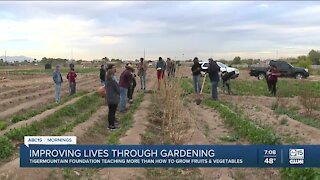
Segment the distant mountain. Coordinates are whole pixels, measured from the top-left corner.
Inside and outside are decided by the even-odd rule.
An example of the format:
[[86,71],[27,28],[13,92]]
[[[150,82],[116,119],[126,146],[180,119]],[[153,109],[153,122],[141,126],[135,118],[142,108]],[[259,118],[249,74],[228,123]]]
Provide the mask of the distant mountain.
[[26,60],[28,60],[32,61],[35,59],[33,58],[32,58],[24,56],[5,56],[7,57],[3,56],[0,56],[0,59],[3,59],[5,62],[5,58],[8,62],[20,61],[19,62]]

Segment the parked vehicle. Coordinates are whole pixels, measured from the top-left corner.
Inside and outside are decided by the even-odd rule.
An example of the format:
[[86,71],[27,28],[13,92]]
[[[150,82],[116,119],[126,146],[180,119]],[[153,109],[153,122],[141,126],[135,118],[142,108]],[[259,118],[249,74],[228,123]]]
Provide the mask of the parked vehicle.
[[[220,67],[220,71],[223,72],[235,72],[234,76],[231,78],[236,78],[238,77],[240,73],[238,69],[236,68],[230,67],[220,62],[217,62],[218,66]],[[201,66],[201,69],[203,73],[207,72],[209,66],[209,62],[199,62]]]
[[[269,63],[269,65],[275,65],[280,71],[280,77],[293,77],[297,79],[307,78],[309,76],[309,72],[308,69],[299,67],[295,67],[291,65],[291,64],[284,61],[272,60]],[[261,80],[266,78],[266,75],[268,70],[268,66],[267,65],[265,66],[259,66],[251,67],[250,70],[250,76],[254,76]]]

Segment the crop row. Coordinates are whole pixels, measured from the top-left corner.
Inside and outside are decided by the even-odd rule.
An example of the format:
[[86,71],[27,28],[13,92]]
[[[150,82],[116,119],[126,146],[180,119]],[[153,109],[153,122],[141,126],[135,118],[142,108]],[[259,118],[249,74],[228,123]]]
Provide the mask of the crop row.
[[22,142],[24,137],[24,136],[41,135],[60,135],[70,130],[78,124],[85,121],[97,110],[100,105],[101,107],[101,101],[99,95],[96,93],[92,95],[85,96],[81,98],[73,104],[67,105],[41,121],[34,122],[29,125],[11,130],[1,137],[0,147],[6,150],[6,154],[1,152],[2,158],[5,158],[11,156],[13,152],[13,148],[11,143],[7,143],[11,140]]

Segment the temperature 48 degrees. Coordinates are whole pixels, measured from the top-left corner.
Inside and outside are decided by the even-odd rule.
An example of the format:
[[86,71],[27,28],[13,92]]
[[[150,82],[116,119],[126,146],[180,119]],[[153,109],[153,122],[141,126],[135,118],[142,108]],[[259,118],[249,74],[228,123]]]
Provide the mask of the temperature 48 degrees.
[[271,165],[275,163],[276,159],[277,158],[265,158],[264,161],[265,164],[270,164]]

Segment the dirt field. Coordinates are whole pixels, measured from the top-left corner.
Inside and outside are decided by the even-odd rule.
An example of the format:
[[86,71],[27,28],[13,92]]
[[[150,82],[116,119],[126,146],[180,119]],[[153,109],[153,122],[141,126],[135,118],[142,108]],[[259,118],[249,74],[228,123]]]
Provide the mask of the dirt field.
[[[0,179],[25,179],[29,180],[48,179],[222,179],[279,179],[286,178],[287,174],[278,169],[201,168],[197,169],[141,169],[117,168],[109,169],[61,168],[50,169],[46,168],[37,169],[33,168],[23,169],[19,168],[19,144],[23,143],[21,138],[25,135],[76,135],[80,144],[156,144],[161,143],[162,130],[157,121],[164,121],[163,117],[159,115],[157,107],[161,107],[161,103],[157,100],[164,92],[157,90],[156,70],[149,68],[147,75],[147,91],[144,93],[140,91],[140,80],[137,76],[137,85],[133,104],[128,104],[128,112],[124,114],[116,114],[121,123],[120,133],[110,132],[107,128],[107,117],[108,109],[103,100],[94,93],[99,84],[99,69],[94,73],[78,74],[77,85],[78,96],[68,97],[68,84],[64,82],[62,90],[62,103],[57,105],[54,102],[54,89],[51,77],[45,74],[29,75],[16,75],[0,80],[0,122],[6,126],[0,130],[0,137],[6,138],[13,147],[11,154],[4,154],[0,162]],[[320,123],[319,116],[320,108],[314,108],[310,116],[306,114],[306,107],[301,104],[300,96],[289,97],[285,96],[276,97],[261,95],[257,96],[251,95],[225,95],[219,90],[220,101],[230,108],[235,113],[249,121],[255,122],[256,127],[270,129],[278,137],[281,144],[320,144]],[[194,104],[195,97],[193,93],[190,67],[182,67],[177,70],[177,80],[172,82],[183,83],[190,88],[183,88],[184,96],[175,96],[174,102],[182,108],[176,111],[178,120],[183,122],[188,126],[181,128],[181,136],[189,138],[179,139],[184,144],[252,144],[252,137],[239,134],[237,129],[229,124],[219,109],[213,108],[205,100],[199,107]],[[233,81],[240,81],[245,83],[258,81],[244,70],[240,72],[240,77]],[[319,77],[312,77],[308,80],[316,83]],[[204,99],[209,99],[209,90],[204,93]],[[120,74],[123,69],[118,69],[117,74],[118,80]],[[296,173],[294,179],[302,179]]]

